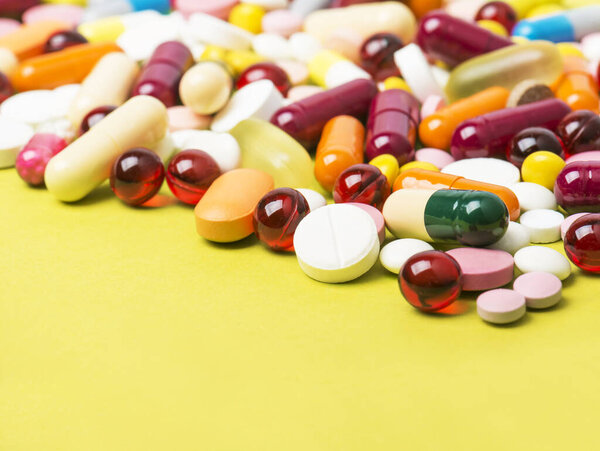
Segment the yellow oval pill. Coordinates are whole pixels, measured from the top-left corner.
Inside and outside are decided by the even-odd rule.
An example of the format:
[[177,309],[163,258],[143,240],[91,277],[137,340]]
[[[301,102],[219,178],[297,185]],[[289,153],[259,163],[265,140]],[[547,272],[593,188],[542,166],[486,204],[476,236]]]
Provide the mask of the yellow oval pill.
[[266,12],[263,8],[257,5],[248,3],[242,3],[235,6],[231,11],[229,17],[229,22],[234,25],[255,34],[262,32],[262,19]]
[[401,89],[405,91],[410,93],[412,92],[409,86],[405,81],[405,80],[399,77],[392,76],[385,79],[383,83],[384,90],[397,89]]
[[399,172],[399,165],[397,159],[393,155],[389,154],[382,154],[372,159],[372,160],[368,163],[378,168],[386,177],[391,187],[392,186]]
[[545,187],[550,190],[553,190],[556,179],[558,175],[565,165],[565,161],[559,156],[554,153],[547,151],[536,151],[525,158],[522,165],[521,171],[523,181],[528,182],[535,183]]
[[433,164],[429,162],[421,161],[413,161],[407,163],[400,167],[399,172],[400,173],[410,169],[423,169],[438,172],[440,172],[439,168],[437,167]]

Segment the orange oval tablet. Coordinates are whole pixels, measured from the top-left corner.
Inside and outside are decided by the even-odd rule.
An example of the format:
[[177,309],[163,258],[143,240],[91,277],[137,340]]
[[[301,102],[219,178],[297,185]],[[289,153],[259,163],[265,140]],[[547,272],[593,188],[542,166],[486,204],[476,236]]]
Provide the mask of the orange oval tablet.
[[274,181],[271,175],[259,170],[247,168],[242,168],[226,172],[214,181],[196,206],[194,211],[196,220],[196,226],[198,234],[208,240],[218,242],[232,242],[240,240],[252,234],[253,230],[252,218],[255,207],[262,197],[274,188]]
[[56,32],[70,29],[71,25],[60,21],[52,20],[47,20],[32,24],[24,25],[10,33],[0,37],[0,47],[5,47],[13,52],[17,59],[22,60],[42,54],[46,42],[51,35]]

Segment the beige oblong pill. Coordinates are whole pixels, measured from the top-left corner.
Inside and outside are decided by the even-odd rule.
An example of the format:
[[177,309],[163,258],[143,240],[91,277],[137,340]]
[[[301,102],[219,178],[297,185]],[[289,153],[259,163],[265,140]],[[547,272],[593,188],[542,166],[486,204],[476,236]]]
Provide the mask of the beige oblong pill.
[[120,154],[134,147],[151,147],[163,138],[167,132],[168,118],[165,106],[158,100],[149,96],[137,96],[132,98],[101,121],[90,130],[50,160],[45,170],[45,182],[48,189],[59,200],[69,202],[80,200],[109,177],[112,164]]
[[1,72],[10,77],[11,73],[16,69],[18,65],[18,61],[16,57],[13,52],[6,48],[0,46],[0,72]]
[[83,82],[79,92],[71,104],[68,117],[74,127],[78,128],[86,114],[95,108],[105,105],[121,106],[127,98],[140,69],[135,61],[124,53],[114,52],[106,55],[98,62]]

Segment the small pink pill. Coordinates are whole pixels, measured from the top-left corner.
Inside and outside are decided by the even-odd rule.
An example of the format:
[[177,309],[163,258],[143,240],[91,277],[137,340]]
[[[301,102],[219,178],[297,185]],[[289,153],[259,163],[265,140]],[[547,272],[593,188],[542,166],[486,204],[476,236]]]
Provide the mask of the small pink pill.
[[278,34],[287,38],[293,34],[293,33],[301,31],[303,25],[302,18],[301,18],[289,10],[282,9],[280,10],[276,10],[266,13],[262,20],[262,26],[263,32],[268,33]]
[[499,287],[504,285],[512,281],[514,270],[514,260],[511,254],[501,250],[463,247],[450,250],[446,252],[455,259],[459,264],[463,273],[463,291],[481,291]]
[[441,96],[433,95],[429,95],[422,104],[421,109],[421,119],[425,119],[429,115],[433,114],[446,105],[445,100]]
[[513,290],[507,289],[494,289],[496,290],[487,291],[478,296],[477,301],[477,312],[482,319],[488,322],[498,324],[505,324],[519,320],[526,312],[526,300],[523,295]]
[[76,27],[81,21],[83,16],[84,10],[83,8],[75,5],[61,4],[50,4],[48,5],[40,5],[32,7],[25,11],[23,15],[23,22],[26,24],[30,24],[47,20],[56,20],[70,24],[71,26]]
[[291,88],[288,92],[287,99],[293,102],[296,102],[303,99],[322,92],[325,90],[321,87],[310,85],[300,85]]
[[209,128],[212,118],[209,116],[199,115],[195,113],[189,108],[185,106],[175,106],[167,109],[167,112],[169,120],[169,130],[172,132],[183,130],[195,129],[202,130]]
[[12,19],[4,18],[0,18],[0,37],[10,33],[14,31],[20,27],[21,26],[20,22],[17,21]]
[[594,151],[588,151],[575,154],[570,157],[566,160],[566,164],[579,161],[600,161],[600,150],[596,150]]
[[238,0],[221,0],[217,1],[211,0],[175,0],[174,4],[174,8],[184,15],[186,17],[196,12],[208,14],[219,18],[223,20],[227,20],[231,10],[238,2]]
[[525,297],[527,307],[538,309],[548,308],[558,303],[562,297],[562,284],[559,278],[553,274],[545,272],[536,272],[527,273],[520,276],[516,279],[513,285],[513,289]]
[[440,149],[432,148],[423,148],[416,151],[415,156],[415,161],[421,161],[428,162],[436,166],[440,170],[449,164],[454,162],[455,160],[449,152]]
[[382,214],[379,210],[372,206],[367,204],[350,202],[352,203],[347,203],[348,205],[352,205],[362,209],[369,214],[375,223],[377,230],[380,244],[384,243],[385,237],[385,222],[384,218]]
[[585,215],[590,213],[584,212],[582,213],[577,213],[569,216],[564,219],[560,226],[561,240],[564,240],[564,238],[569,228],[575,220],[576,220]]

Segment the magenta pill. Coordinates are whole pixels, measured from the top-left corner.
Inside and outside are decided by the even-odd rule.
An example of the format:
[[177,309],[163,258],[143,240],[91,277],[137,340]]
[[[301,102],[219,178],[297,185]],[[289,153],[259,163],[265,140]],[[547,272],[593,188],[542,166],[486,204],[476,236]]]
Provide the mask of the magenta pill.
[[571,163],[564,167],[559,174],[555,182],[554,191],[557,203],[569,214],[583,212],[600,212],[600,161],[585,161]]
[[67,146],[67,142],[62,138],[56,135],[48,133],[36,133],[19,153],[15,162],[16,169],[20,177],[29,184],[33,186],[40,186],[44,184],[44,172],[49,160]]

